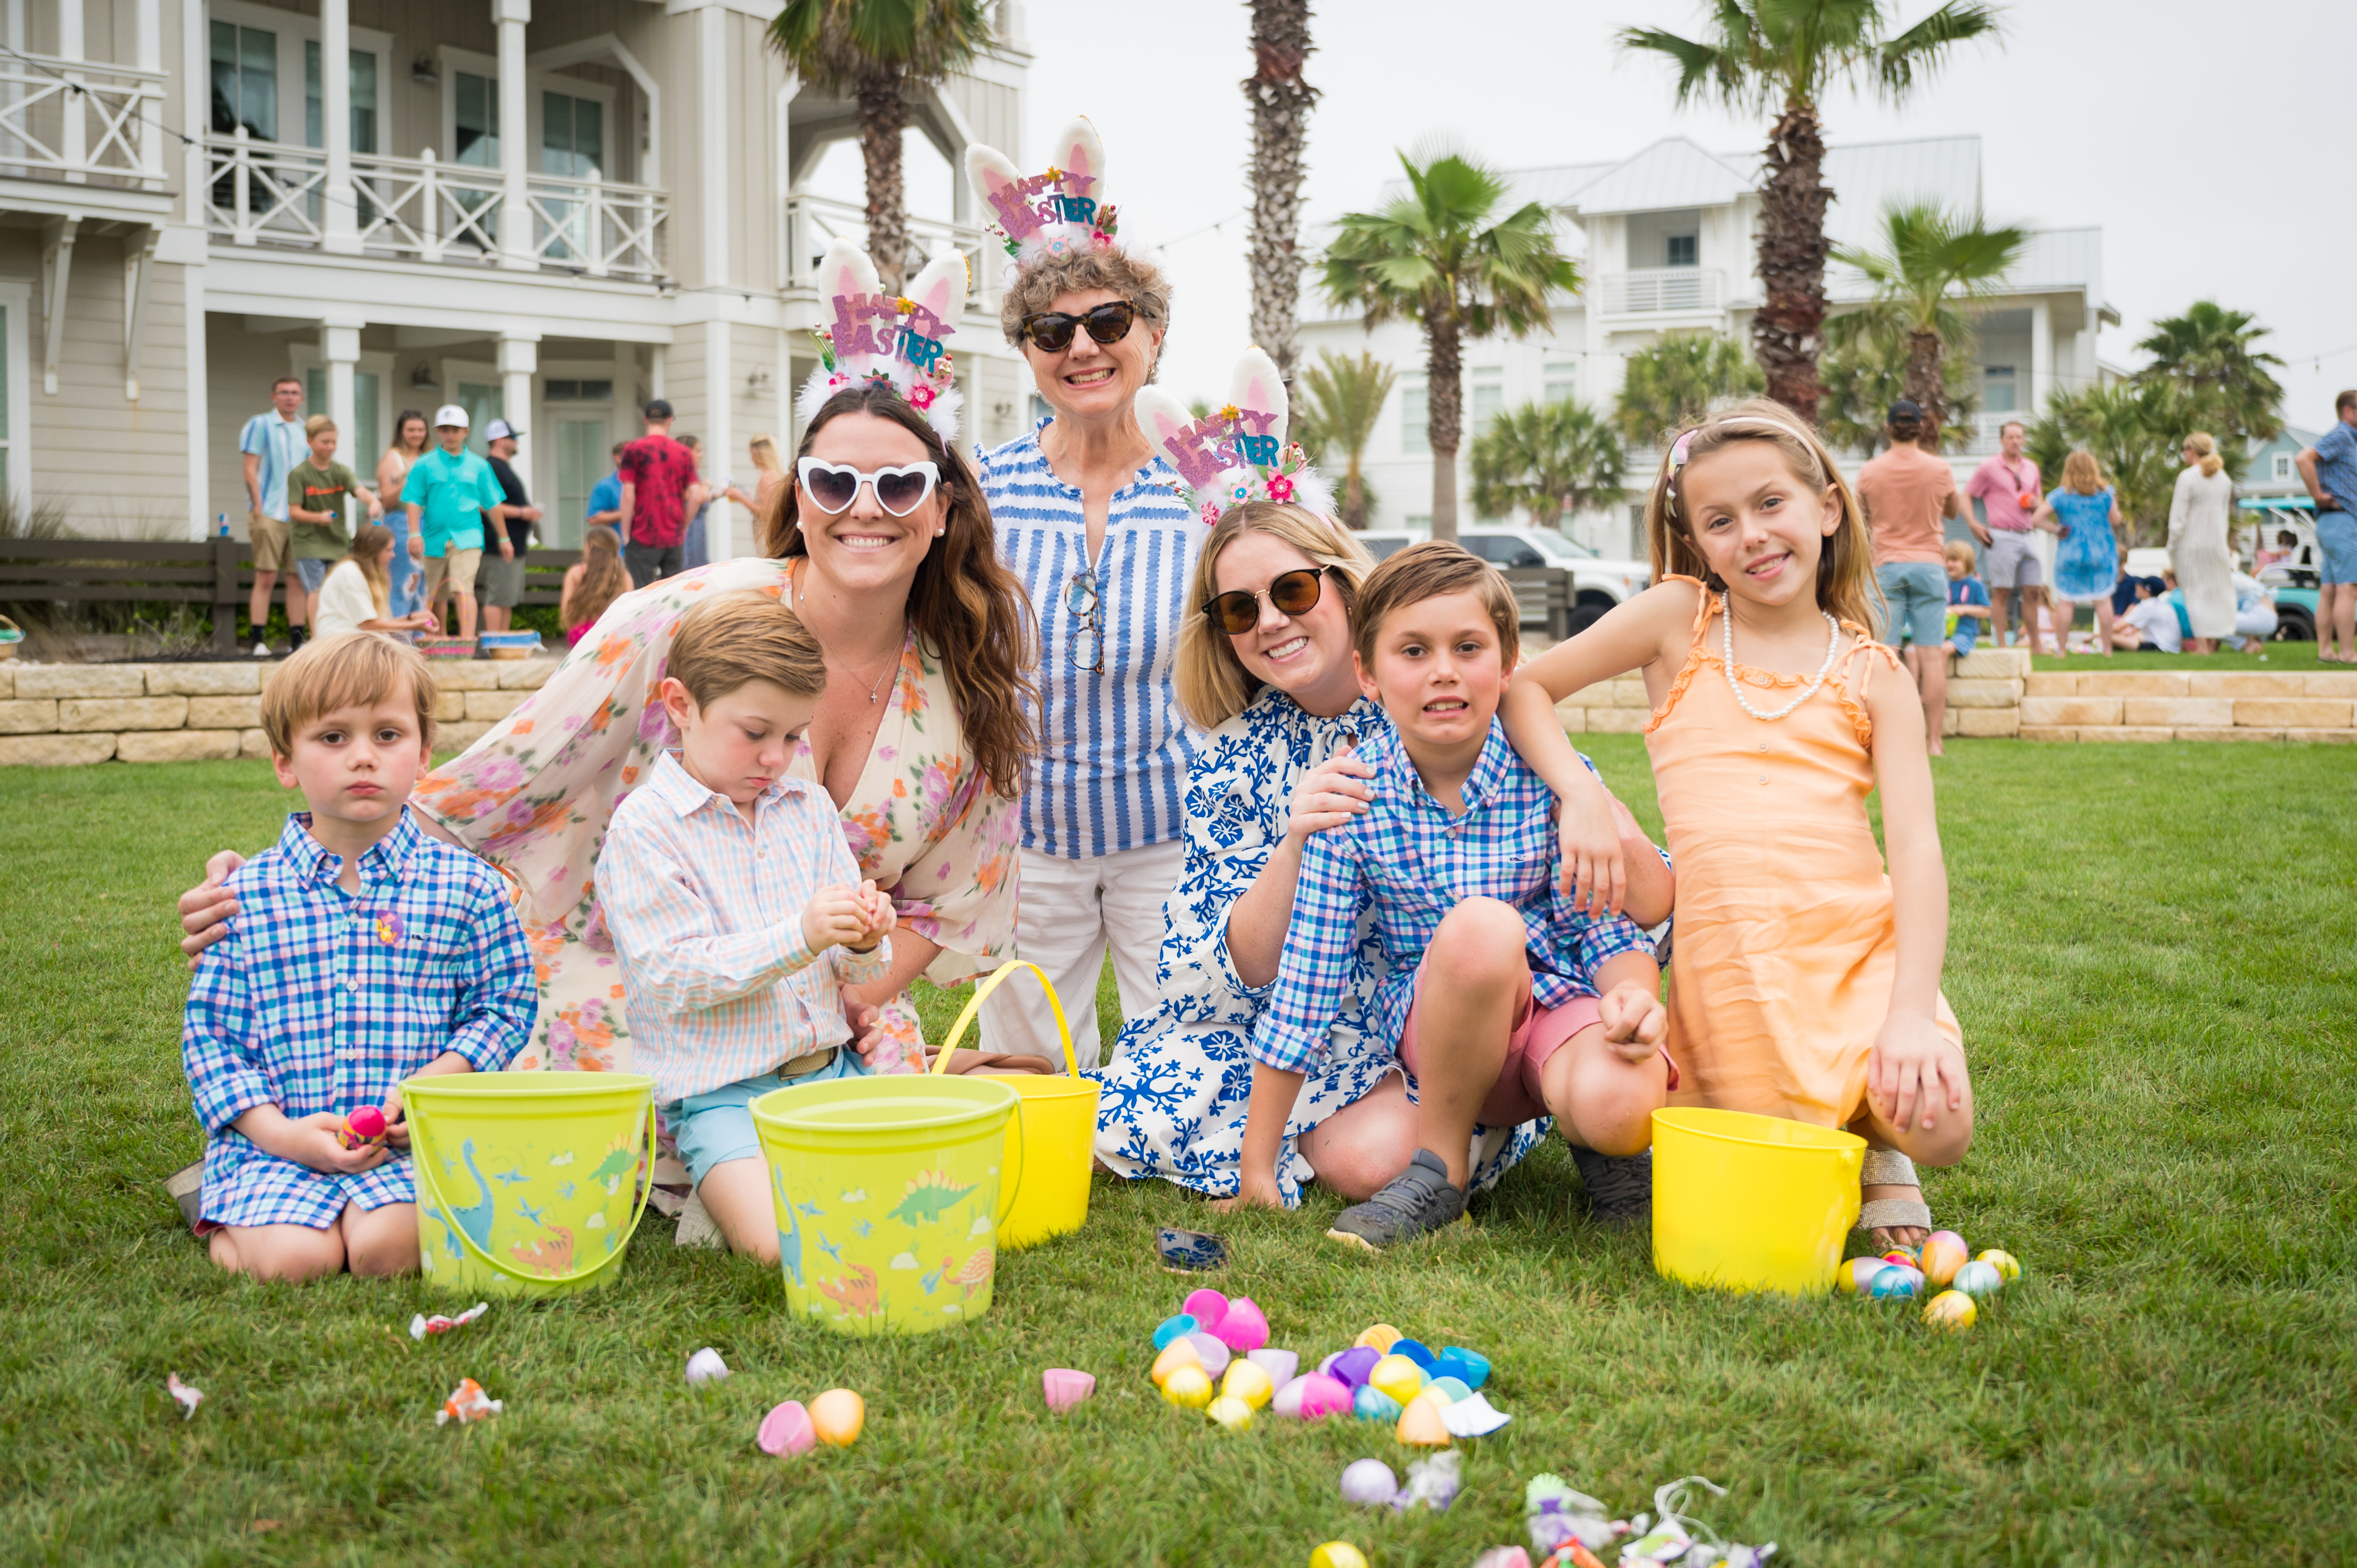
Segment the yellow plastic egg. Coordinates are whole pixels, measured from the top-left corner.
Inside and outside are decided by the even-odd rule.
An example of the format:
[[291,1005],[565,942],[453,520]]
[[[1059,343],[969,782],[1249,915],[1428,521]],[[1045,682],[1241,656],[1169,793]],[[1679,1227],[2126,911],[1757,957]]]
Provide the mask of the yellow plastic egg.
[[2008,1283],[2020,1279],[2022,1271],[2019,1263],[2011,1254],[2001,1250],[1990,1249],[1978,1254],[1978,1261],[1987,1262],[1996,1268],[2003,1278]]
[[1185,1338],[1172,1341],[1157,1357],[1151,1369],[1150,1376],[1157,1387],[1165,1387],[1171,1374],[1187,1366],[1202,1371],[1203,1364],[1200,1351]]
[[1182,1408],[1203,1410],[1213,1399],[1213,1386],[1208,1374],[1198,1365],[1176,1368],[1162,1382],[1162,1393],[1167,1402]]
[[1309,1568],[1368,1568],[1367,1559],[1356,1547],[1347,1542],[1337,1541],[1324,1543],[1314,1550],[1309,1560]]
[[1404,1337],[1398,1329],[1388,1324],[1378,1323],[1364,1330],[1354,1343],[1354,1347],[1373,1348],[1380,1354],[1388,1354],[1392,1346]]
[[864,1399],[855,1391],[844,1389],[827,1391],[810,1402],[809,1414],[816,1436],[822,1441],[836,1446],[848,1447],[856,1442],[864,1428],[865,1411]]
[[1222,1382],[1222,1395],[1240,1400],[1250,1409],[1263,1409],[1269,1404],[1275,1391],[1273,1380],[1265,1369],[1253,1361],[1238,1359],[1231,1363]]
[[1226,1430],[1238,1433],[1250,1430],[1254,1419],[1254,1409],[1242,1398],[1224,1394],[1211,1401],[1205,1410],[1207,1416]]
[[1961,1291],[1948,1290],[1935,1295],[1923,1309],[1923,1321],[1933,1326],[1959,1331],[1970,1328],[1976,1319],[1977,1308],[1973,1298]]
[[1368,1375],[1367,1383],[1404,1406],[1421,1391],[1427,1380],[1425,1371],[1405,1357],[1387,1355],[1378,1361]]

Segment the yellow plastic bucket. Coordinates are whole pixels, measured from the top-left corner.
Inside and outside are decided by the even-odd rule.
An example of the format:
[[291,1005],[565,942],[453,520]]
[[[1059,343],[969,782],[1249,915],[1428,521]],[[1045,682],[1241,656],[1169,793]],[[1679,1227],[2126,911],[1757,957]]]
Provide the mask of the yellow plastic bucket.
[[999,1230],[999,1246],[1013,1250],[1078,1230],[1086,1222],[1100,1085],[1080,1075],[1067,1020],[1052,985],[1039,966],[1013,959],[979,984],[957,1018],[931,1070],[943,1073],[955,1046],[988,994],[1017,971],[1028,971],[1041,984],[1060,1030],[1070,1077],[1010,1076],[1000,1079],[1019,1096],[1018,1115],[1006,1134],[1007,1158],[1017,1199]]
[[1656,1272],[1687,1284],[1744,1292],[1820,1294],[1832,1291],[1846,1237],[1860,1213],[1859,1182],[1866,1143],[1851,1133],[1740,1112],[1673,1107],[1654,1112],[1652,1238]]
[[788,1309],[849,1335],[920,1334],[950,1326],[987,1312],[992,1299],[1006,1127],[1017,1105],[1015,1092],[996,1078],[860,1077],[782,1088],[755,1099],[749,1108],[769,1165]]
[[592,1288],[611,1281],[644,1212],[654,1154],[653,1079],[640,1074],[503,1072],[411,1078],[401,1086],[411,1133],[418,1196],[421,1267],[429,1284],[467,1294],[557,1295]]

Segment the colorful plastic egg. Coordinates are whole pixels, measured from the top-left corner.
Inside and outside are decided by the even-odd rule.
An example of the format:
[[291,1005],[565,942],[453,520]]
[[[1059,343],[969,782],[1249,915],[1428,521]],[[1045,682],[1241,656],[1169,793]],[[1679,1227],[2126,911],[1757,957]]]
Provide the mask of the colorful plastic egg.
[[2004,1286],[2004,1277],[1996,1266],[1984,1261],[1975,1260],[1958,1269],[1950,1283],[1952,1288],[1977,1299],[1996,1294]]
[[1254,1407],[1243,1399],[1224,1394],[1211,1401],[1205,1408],[1205,1413],[1213,1422],[1227,1431],[1239,1433],[1248,1431],[1254,1423],[1255,1413]]
[[1247,1352],[1244,1359],[1259,1365],[1269,1376],[1274,1386],[1281,1388],[1295,1379],[1298,1372],[1298,1355],[1289,1350],[1263,1348]]
[[1403,1357],[1386,1356],[1372,1368],[1368,1376],[1368,1383],[1405,1406],[1428,1381],[1425,1373],[1414,1361]]
[[1321,1369],[1353,1390],[1364,1386],[1372,1369],[1382,1359],[1382,1353],[1371,1347],[1360,1346],[1348,1349],[1330,1359]]
[[1158,1387],[1166,1385],[1168,1378],[1180,1369],[1189,1367],[1203,1369],[1203,1361],[1200,1352],[1190,1338],[1183,1337],[1164,1348],[1152,1365],[1149,1377]]
[[1869,1291],[1871,1298],[1877,1300],[1904,1300],[1916,1298],[1922,1290],[1923,1277],[1919,1270],[1904,1264],[1887,1265],[1875,1274]]
[[1917,1268],[1920,1261],[1920,1248],[1895,1247],[1882,1255],[1883,1262]]
[[1297,1381],[1304,1388],[1298,1407],[1300,1417],[1307,1422],[1350,1413],[1353,1407],[1353,1392],[1348,1386],[1337,1380],[1319,1374],[1311,1374]]
[[1392,1346],[1403,1337],[1398,1329],[1388,1324],[1378,1323],[1364,1330],[1354,1342],[1354,1346],[1373,1348],[1379,1356],[1388,1353]]
[[1281,1419],[1295,1420],[1302,1418],[1301,1404],[1308,1387],[1309,1378],[1318,1375],[1314,1373],[1294,1379],[1278,1387],[1268,1406],[1270,1414]]
[[1261,1348],[1268,1343],[1271,1333],[1265,1315],[1249,1297],[1232,1300],[1213,1333],[1232,1351],[1242,1353]]
[[1362,1506],[1380,1506],[1392,1503],[1398,1494],[1398,1480],[1390,1467],[1379,1459],[1369,1457],[1351,1462],[1342,1473],[1340,1484],[1340,1493],[1344,1500]]
[[1442,1376],[1432,1379],[1422,1391],[1438,1400],[1445,1405],[1470,1397],[1472,1391],[1464,1381],[1454,1376]]
[[1254,1410],[1266,1406],[1274,1397],[1275,1388],[1267,1371],[1249,1359],[1238,1359],[1231,1363],[1222,1380],[1222,1394],[1240,1399]]
[[1464,1382],[1469,1391],[1477,1391],[1484,1385],[1491,1375],[1491,1366],[1487,1358],[1466,1348],[1451,1346],[1444,1348],[1429,1369],[1434,1377],[1453,1376]]
[[1068,1411],[1092,1395],[1096,1385],[1093,1374],[1065,1369],[1048,1369],[1042,1374],[1044,1399],[1050,1411],[1060,1412]]
[[1205,1408],[1213,1399],[1213,1385],[1210,1377],[1199,1364],[1178,1367],[1162,1383],[1162,1395],[1168,1402],[1181,1408],[1200,1410]]
[[1836,1274],[1836,1286],[1842,1292],[1864,1297],[1869,1294],[1874,1276],[1884,1269],[1893,1266],[1881,1258],[1867,1256],[1847,1260],[1839,1266]]
[[1336,1541],[1324,1543],[1314,1550],[1309,1558],[1309,1568],[1368,1568],[1367,1559],[1355,1546],[1344,1541]]
[[1405,1406],[1395,1429],[1396,1439],[1404,1444],[1417,1446],[1448,1446],[1452,1440],[1441,1413],[1442,1406],[1427,1394],[1419,1394]]
[[2007,1283],[2021,1278],[2022,1267],[2011,1253],[2000,1250],[1991,1249],[1979,1253],[1976,1261],[1987,1262],[1996,1268]]
[[1421,1343],[1411,1338],[1402,1338],[1390,1347],[1387,1354],[1404,1357],[1416,1364],[1419,1368],[1429,1373],[1436,1357],[1434,1352]]
[[1198,1320],[1190,1315],[1179,1314],[1166,1319],[1157,1326],[1151,1341],[1157,1352],[1166,1348],[1174,1341],[1200,1328]]
[[1923,1317],[1926,1323],[1954,1331],[1969,1329],[1976,1320],[1977,1307],[1973,1297],[1961,1291],[1951,1289],[1935,1295],[1924,1305]]
[[764,1453],[780,1456],[797,1455],[809,1451],[815,1444],[817,1434],[810,1413],[799,1401],[788,1401],[773,1408],[762,1421],[757,1434],[757,1444]]
[[1945,1288],[1958,1270],[1970,1261],[1970,1254],[1962,1237],[1955,1232],[1943,1230],[1932,1233],[1923,1245],[1918,1265],[1932,1286]]
[[815,1434],[819,1440],[838,1447],[848,1447],[857,1440],[864,1427],[865,1412],[864,1399],[856,1391],[836,1388],[821,1394],[810,1404],[809,1412]]
[[1402,1411],[1401,1404],[1382,1391],[1372,1386],[1364,1386],[1357,1390],[1352,1398],[1351,1411],[1359,1419],[1387,1422],[1395,1422]]
[[1223,1373],[1233,1355],[1224,1343],[1210,1333],[1199,1330],[1185,1337],[1184,1342],[1193,1347],[1207,1374],[1215,1379]]

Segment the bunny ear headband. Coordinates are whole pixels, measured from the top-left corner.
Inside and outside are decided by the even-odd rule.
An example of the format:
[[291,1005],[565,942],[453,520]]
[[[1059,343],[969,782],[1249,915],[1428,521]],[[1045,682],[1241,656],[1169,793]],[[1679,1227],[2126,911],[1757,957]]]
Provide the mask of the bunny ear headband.
[[822,362],[804,383],[795,404],[798,417],[805,425],[832,395],[850,386],[871,383],[888,384],[928,422],[948,447],[955,446],[962,399],[952,380],[952,358],[942,346],[964,309],[969,283],[964,255],[952,249],[926,264],[901,296],[883,294],[873,261],[852,242],[838,238],[831,243],[819,266],[818,284],[832,324],[813,329]]
[[1199,419],[1163,389],[1150,385],[1139,391],[1135,406],[1141,427],[1164,453],[1200,507],[1202,522],[1210,525],[1236,505],[1255,500],[1294,503],[1329,519],[1337,513],[1331,490],[1298,445],[1286,443],[1287,402],[1279,370],[1266,352],[1249,347],[1239,360],[1228,405]]
[[1005,155],[980,144],[968,146],[964,159],[970,181],[1017,268],[1045,256],[1066,254],[1081,249],[1112,249],[1116,232],[1116,209],[1103,199],[1104,149],[1092,125],[1086,118],[1075,118],[1054,140],[1050,164],[1043,173],[1023,176]]

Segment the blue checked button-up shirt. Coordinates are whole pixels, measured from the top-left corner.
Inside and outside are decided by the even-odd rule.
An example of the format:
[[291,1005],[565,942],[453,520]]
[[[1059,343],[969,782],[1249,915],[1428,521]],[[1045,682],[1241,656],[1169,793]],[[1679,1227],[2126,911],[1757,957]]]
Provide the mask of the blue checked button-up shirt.
[[201,1218],[215,1224],[329,1226],[347,1207],[414,1201],[414,1170],[404,1154],[357,1175],[325,1174],[263,1152],[231,1126],[249,1108],[274,1103],[289,1118],[381,1104],[396,1085],[447,1051],[459,1052],[479,1072],[502,1069],[527,1041],[538,1007],[533,961],[504,878],[468,852],[426,836],[406,812],[393,832],[360,857],[358,894],[337,887],[343,863],[309,834],[307,813],[292,816],[276,844],[242,867],[227,884],[241,904],[225,937],[200,959],[184,1013],[183,1057],[198,1117],[209,1133]]
[[2342,512],[2357,513],[2357,428],[2337,418],[2332,427],[2316,441],[2318,486],[2331,497]]
[[1025,847],[1061,859],[1085,859],[1176,839],[1183,832],[1182,796],[1196,746],[1175,704],[1172,671],[1188,588],[1203,529],[1177,484],[1177,475],[1158,455],[1111,499],[1104,541],[1093,570],[1103,650],[1102,673],[1075,668],[1072,656],[1083,622],[1068,607],[1065,594],[1075,576],[1090,571],[1082,495],[1053,474],[1039,446],[1044,419],[1033,433],[984,455],[980,475],[1005,559],[1029,593],[1039,618],[1042,654],[1038,684],[1041,751],[1028,768],[1022,801]]
[[1655,951],[1643,929],[1625,918],[1594,918],[1574,911],[1559,887],[1555,800],[1546,785],[1515,753],[1494,717],[1487,742],[1461,791],[1468,811],[1455,818],[1424,788],[1396,731],[1387,726],[1365,737],[1357,754],[1374,769],[1370,810],[1348,824],[1312,835],[1305,847],[1292,919],[1274,990],[1253,1034],[1252,1056],[1281,1070],[1306,1071],[1319,1060],[1336,1013],[1350,1000],[1361,914],[1371,907],[1390,967],[1368,1004],[1369,1027],[1380,1037],[1397,1042],[1413,1003],[1417,966],[1446,914],[1465,898],[1488,896],[1523,912],[1535,1002],[1547,1008],[1595,993],[1594,968],[1618,953]]
[[889,966],[889,939],[865,954],[837,946],[813,955],[802,931],[802,917],[813,894],[830,885],[857,886],[861,878],[838,814],[822,788],[807,779],[780,779],[757,800],[751,824],[726,798],[696,782],[667,751],[644,783],[615,808],[595,875],[603,913],[622,966],[634,1042],[633,1066],[657,1079],[659,1103],[667,1104],[770,1071],[787,1062],[840,1045],[849,1037],[839,986],[880,978]]

